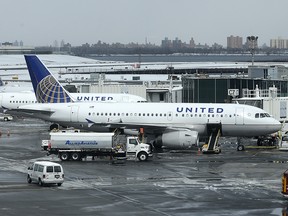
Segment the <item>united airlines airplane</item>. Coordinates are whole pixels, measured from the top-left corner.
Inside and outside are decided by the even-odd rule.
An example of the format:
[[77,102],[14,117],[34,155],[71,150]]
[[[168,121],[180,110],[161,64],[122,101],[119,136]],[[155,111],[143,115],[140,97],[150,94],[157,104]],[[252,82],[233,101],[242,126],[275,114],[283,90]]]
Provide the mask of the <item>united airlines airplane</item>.
[[[69,102],[67,101],[76,102],[148,102],[145,98],[135,95],[130,94],[104,93],[68,93],[60,83],[56,79],[50,72],[42,62],[37,58],[38,63],[37,66],[29,64],[27,61],[27,65],[35,93],[31,91],[15,92],[0,92],[0,107],[5,110],[14,109],[22,105],[27,104],[44,103]],[[57,96],[57,94],[69,95],[69,97],[65,97],[65,100],[60,100]],[[58,89],[63,89],[63,92],[58,92],[57,93]],[[56,100],[51,100],[52,96],[58,99]],[[36,93],[37,99],[35,96]]]
[[[77,102],[125,102],[123,103],[130,102],[146,102],[146,99],[143,98],[139,96],[130,94],[104,93],[69,93],[71,97],[72,101]],[[27,92],[4,92],[0,93],[0,105],[2,109],[7,110],[11,109],[15,109],[21,105],[39,103],[35,97],[35,93],[33,92],[25,91]],[[40,103],[43,103],[43,101],[41,102],[40,100]]]
[[[198,144],[199,136],[209,136],[214,128],[220,129],[222,136],[234,136],[249,137],[270,134],[279,131],[281,127],[280,122],[273,118],[263,110],[256,107],[246,105],[236,104],[183,103],[113,103],[86,103],[72,102],[68,92],[60,87],[55,90],[50,88],[50,80],[44,80],[47,84],[44,93],[41,87],[42,80],[35,89],[37,89],[36,94],[44,100],[49,96],[49,100],[62,101],[67,103],[51,103],[33,104],[20,106],[16,111],[28,113],[32,116],[63,125],[95,131],[111,130],[116,128],[127,129],[138,129],[143,128],[145,133],[150,140],[159,141],[163,146],[173,148],[184,148]],[[25,58],[28,65],[33,68],[39,67],[40,62],[36,56],[32,55],[26,55]],[[42,70],[32,70],[35,72],[34,77],[41,77]]]

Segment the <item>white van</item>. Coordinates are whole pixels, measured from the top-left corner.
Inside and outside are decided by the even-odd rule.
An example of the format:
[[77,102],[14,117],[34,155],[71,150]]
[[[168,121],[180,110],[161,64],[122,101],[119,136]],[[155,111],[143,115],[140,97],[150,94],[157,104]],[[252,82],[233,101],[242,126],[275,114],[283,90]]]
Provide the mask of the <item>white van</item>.
[[28,167],[27,183],[37,182],[41,187],[45,184],[56,184],[60,187],[64,181],[64,172],[62,167],[60,164],[48,161],[36,161],[38,162],[34,162],[31,166]]

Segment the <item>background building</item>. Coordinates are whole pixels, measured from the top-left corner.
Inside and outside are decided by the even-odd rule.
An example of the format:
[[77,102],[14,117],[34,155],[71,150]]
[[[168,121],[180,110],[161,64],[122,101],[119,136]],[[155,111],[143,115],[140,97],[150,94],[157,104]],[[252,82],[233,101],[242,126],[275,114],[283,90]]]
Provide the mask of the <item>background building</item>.
[[182,77],[183,93],[182,91],[183,99],[183,103],[223,103],[231,101],[232,97],[228,95],[229,89],[238,89],[239,94],[238,97],[243,97],[243,91],[247,90],[254,90],[258,85],[258,88],[263,90],[268,89],[273,86],[277,88],[279,96],[284,97],[288,97],[288,89],[287,80],[275,80],[254,78],[234,77],[219,77],[215,78],[211,77],[203,78],[196,77],[192,75],[185,75]]
[[238,36],[234,36],[232,35],[228,37],[227,38],[227,48],[230,49],[242,49],[243,47],[243,38]]
[[280,37],[277,39],[271,39],[270,42],[270,48],[281,49],[287,49],[288,47],[288,40],[286,39],[281,39]]

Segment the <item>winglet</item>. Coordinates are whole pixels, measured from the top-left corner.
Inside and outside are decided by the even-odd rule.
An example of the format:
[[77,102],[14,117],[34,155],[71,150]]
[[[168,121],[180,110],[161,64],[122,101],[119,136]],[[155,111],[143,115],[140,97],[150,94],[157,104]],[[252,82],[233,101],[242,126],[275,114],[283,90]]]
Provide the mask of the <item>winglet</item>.
[[60,103],[73,102],[74,100],[59,82],[51,73],[47,68],[40,60],[36,55],[24,55],[25,59],[31,79],[33,86],[37,101],[40,103]]
[[92,121],[86,118],[86,119],[88,123],[88,127],[90,128],[92,126],[94,126],[92,125],[96,123]]

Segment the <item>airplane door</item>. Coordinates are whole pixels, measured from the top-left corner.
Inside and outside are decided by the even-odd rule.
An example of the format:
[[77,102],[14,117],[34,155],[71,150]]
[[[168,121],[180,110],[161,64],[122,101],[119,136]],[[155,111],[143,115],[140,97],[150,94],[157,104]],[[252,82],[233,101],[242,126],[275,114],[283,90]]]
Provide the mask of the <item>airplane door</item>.
[[235,117],[235,124],[244,124],[244,108],[236,108],[236,110],[235,114],[236,112]]
[[73,122],[78,122],[78,114],[79,106],[71,106],[70,121]]
[[123,96],[122,98],[122,102],[129,102],[129,96]]

